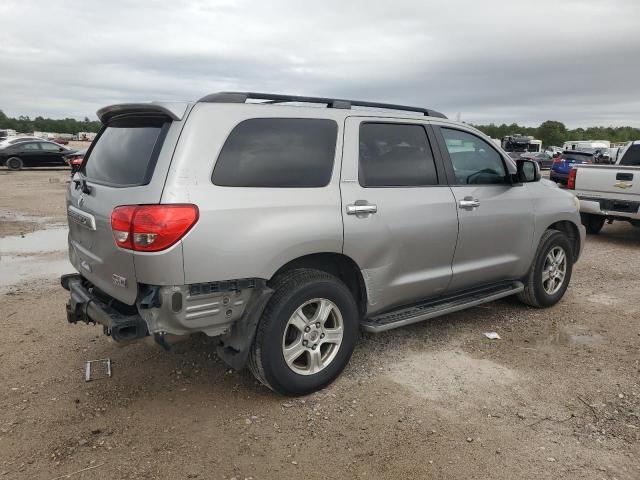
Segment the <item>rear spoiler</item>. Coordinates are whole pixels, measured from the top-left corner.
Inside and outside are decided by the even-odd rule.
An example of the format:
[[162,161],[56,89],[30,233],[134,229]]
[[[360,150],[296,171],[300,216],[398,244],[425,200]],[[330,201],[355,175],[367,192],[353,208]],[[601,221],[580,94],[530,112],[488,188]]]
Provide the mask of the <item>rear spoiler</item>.
[[164,115],[175,121],[179,121],[183,118],[188,106],[188,102],[152,102],[150,103],[137,103],[117,104],[104,107],[97,111],[97,115],[101,122],[105,124],[115,117],[124,114],[134,113],[151,114],[159,114]]

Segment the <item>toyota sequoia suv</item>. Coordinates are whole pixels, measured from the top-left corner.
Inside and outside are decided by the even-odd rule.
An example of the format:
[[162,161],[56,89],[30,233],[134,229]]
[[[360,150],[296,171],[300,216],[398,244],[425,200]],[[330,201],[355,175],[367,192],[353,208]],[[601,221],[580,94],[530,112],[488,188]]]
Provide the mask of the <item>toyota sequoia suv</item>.
[[208,95],[194,103],[150,103],[110,105],[97,112],[103,126],[70,185],[67,198],[70,260],[79,273],[61,277],[62,286],[71,293],[66,312],[69,322],[99,323],[116,342],[127,342],[150,335],[168,350],[175,336],[201,332],[218,340],[217,354],[236,370],[246,365],[263,384],[284,395],[301,395],[323,388],[339,375],[350,359],[359,331],[382,332],[512,295],[531,307],[551,307],[563,297],[585,240],[576,197],[541,178],[538,163],[528,160],[515,161],[478,130],[429,109],[359,101],[266,94],[225,92]]

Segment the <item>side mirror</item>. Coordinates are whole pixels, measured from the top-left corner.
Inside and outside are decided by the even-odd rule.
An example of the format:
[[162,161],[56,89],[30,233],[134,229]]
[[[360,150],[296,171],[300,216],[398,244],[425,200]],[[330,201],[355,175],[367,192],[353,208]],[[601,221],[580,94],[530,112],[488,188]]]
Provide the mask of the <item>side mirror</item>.
[[541,171],[538,162],[530,160],[524,159],[519,159],[516,161],[517,167],[517,172],[518,180],[523,183],[536,182],[541,179]]
[[64,151],[64,148],[63,147],[59,147],[59,151],[62,152]]

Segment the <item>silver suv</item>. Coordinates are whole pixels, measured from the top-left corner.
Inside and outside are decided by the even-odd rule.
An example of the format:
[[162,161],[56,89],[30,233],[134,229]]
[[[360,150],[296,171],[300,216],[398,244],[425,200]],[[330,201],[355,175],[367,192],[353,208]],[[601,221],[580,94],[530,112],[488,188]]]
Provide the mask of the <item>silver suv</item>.
[[562,299],[585,240],[576,198],[541,177],[537,163],[525,160],[514,161],[481,132],[430,109],[334,99],[247,93],[216,93],[192,103],[153,103],[113,105],[97,112],[104,126],[89,150],[68,191],[69,256],[79,274],[64,276],[60,282],[70,293],[67,320],[99,323],[114,340],[126,342],[149,335],[167,349],[175,336],[201,332],[218,339],[218,355],[236,370],[247,365],[261,382],[283,395],[305,394],[324,387],[339,375],[351,356],[359,331],[381,332],[512,295],[533,307],[549,307]]

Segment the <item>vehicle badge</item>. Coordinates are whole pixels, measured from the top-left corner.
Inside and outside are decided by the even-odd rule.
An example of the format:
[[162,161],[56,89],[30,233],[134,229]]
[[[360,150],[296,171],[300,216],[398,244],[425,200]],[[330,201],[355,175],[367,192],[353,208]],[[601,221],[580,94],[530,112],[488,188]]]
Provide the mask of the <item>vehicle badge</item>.
[[615,187],[623,189],[631,188],[632,187],[632,183],[630,183],[623,181],[621,181],[614,184]]

